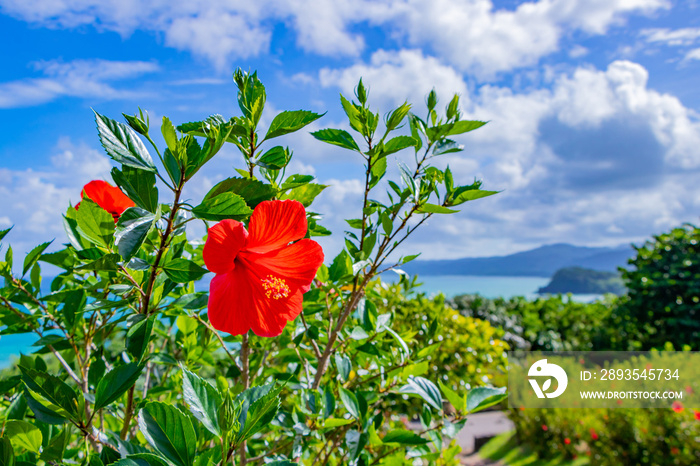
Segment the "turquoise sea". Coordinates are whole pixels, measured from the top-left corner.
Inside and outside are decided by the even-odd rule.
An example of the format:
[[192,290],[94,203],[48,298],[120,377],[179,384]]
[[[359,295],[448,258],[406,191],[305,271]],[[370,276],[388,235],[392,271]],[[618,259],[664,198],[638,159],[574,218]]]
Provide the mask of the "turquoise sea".
[[[450,297],[460,294],[471,293],[478,293],[487,298],[522,296],[533,298],[537,297],[536,291],[548,283],[550,278],[540,277],[514,277],[480,276],[444,275],[440,276],[428,276],[418,277],[422,284],[419,290],[431,294],[441,292]],[[31,353],[34,349],[30,346],[37,340],[33,334],[0,336],[0,368],[5,367],[10,363],[13,357],[18,357],[20,353]],[[598,297],[597,295],[574,295],[574,299],[578,301],[591,301]],[[389,280],[396,279],[397,275],[385,274],[384,279]]]

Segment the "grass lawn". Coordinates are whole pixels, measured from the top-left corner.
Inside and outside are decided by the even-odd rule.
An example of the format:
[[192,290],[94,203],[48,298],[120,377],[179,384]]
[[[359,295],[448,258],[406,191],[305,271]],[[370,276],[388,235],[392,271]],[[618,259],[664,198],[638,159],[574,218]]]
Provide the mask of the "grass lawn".
[[514,431],[499,434],[488,442],[479,450],[479,454],[482,458],[501,462],[509,466],[581,466],[590,464],[587,457],[578,458],[575,460],[566,460],[560,456],[549,459],[542,459],[526,445],[517,445],[515,438]]

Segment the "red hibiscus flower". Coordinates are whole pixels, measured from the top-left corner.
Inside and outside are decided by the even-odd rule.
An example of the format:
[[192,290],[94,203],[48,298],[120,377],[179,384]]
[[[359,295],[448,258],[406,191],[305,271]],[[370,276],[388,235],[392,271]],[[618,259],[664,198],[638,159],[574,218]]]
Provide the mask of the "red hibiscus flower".
[[680,402],[676,401],[675,400],[672,404],[672,408],[674,412],[679,413],[683,412],[684,408],[682,404]]
[[593,441],[598,440],[599,436],[596,431],[592,428],[590,430],[590,434]]
[[[82,198],[86,197],[96,203],[102,208],[111,214],[116,222],[121,214],[129,207],[134,207],[135,203],[122,192],[119,188],[115,187],[104,181],[100,180],[94,180],[83,186]],[[80,202],[74,208],[79,209]]]
[[217,276],[211,281],[208,309],[209,320],[216,329],[235,335],[246,334],[251,328],[257,336],[272,337],[281,334],[287,322],[296,318],[302,309],[302,295],[307,291],[324,259],[323,252],[319,244],[312,240],[303,238],[307,231],[306,213],[302,204],[297,201],[264,201],[254,209],[247,232],[242,223],[232,220],[224,220],[208,229],[208,237],[203,250],[203,258],[207,268]]
[[696,410],[694,410],[694,414],[695,420],[700,421],[700,411]]
[[572,442],[571,441],[568,437],[564,439],[564,443],[567,445],[568,445]]

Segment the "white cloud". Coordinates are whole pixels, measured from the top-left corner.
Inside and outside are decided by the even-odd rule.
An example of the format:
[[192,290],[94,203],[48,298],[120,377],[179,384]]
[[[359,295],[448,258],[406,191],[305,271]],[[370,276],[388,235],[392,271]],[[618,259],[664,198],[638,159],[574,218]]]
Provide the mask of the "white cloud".
[[103,153],[84,144],[75,144],[67,138],[61,138],[56,145],[50,166],[35,169],[15,170],[0,167],[0,197],[3,201],[3,212],[2,223],[16,226],[7,240],[19,255],[28,251],[37,244],[56,238],[56,245],[66,241],[61,216],[70,204],[74,205],[80,201],[82,186],[94,179],[110,180],[109,175],[111,164],[109,160]]
[[152,62],[132,61],[84,60],[76,60],[71,62],[51,61],[34,62],[34,68],[42,73],[46,77],[38,78],[32,78],[0,83],[0,108],[12,108],[36,105],[48,102],[64,96],[87,98],[114,99],[126,99],[139,97],[143,94],[131,90],[115,88],[109,82],[123,80],[158,71],[158,65]]
[[165,44],[207,59],[222,71],[228,68],[234,59],[256,56],[269,50],[274,23],[283,22],[296,33],[296,45],[303,50],[327,56],[356,56],[365,48],[365,38],[356,30],[359,25],[378,26],[390,31],[399,42],[404,41],[415,47],[428,46],[444,60],[465,71],[486,77],[498,72],[536,64],[540,58],[558,50],[562,38],[574,31],[592,35],[605,34],[610,27],[622,23],[629,14],[648,14],[670,7],[669,0],[541,0],[522,3],[514,9],[496,8],[491,0],[354,0],[261,0],[257,2],[191,0],[138,2],[134,0],[0,0],[0,7],[4,13],[38,25],[50,27],[73,28],[84,25],[94,25],[99,30],[114,31],[125,36],[139,29],[163,35]]
[[424,56],[420,50],[403,50],[396,52],[380,50],[372,55],[369,64],[360,63],[344,69],[335,69],[323,68],[319,73],[319,81],[322,87],[339,87],[347,97],[351,97],[360,77],[369,89],[369,99],[375,107],[388,109],[403,102],[407,99],[415,103],[421,103],[433,86],[443,99],[448,99],[456,92],[468,99],[467,87],[460,73],[448,66],[443,65],[436,58]]
[[[437,162],[440,167],[449,163],[457,180],[463,184],[471,182],[475,176],[484,180],[486,189],[505,190],[499,195],[463,205],[463,213],[431,220],[406,247],[423,251],[426,258],[443,258],[512,252],[547,242],[612,245],[639,240],[684,221],[693,221],[700,203],[700,187],[695,183],[700,165],[700,123],[696,114],[675,97],[648,88],[648,71],[639,64],[617,60],[603,70],[583,66],[571,72],[550,72],[547,77],[549,87],[519,92],[509,88],[490,85],[479,86],[463,99],[465,117],[489,120],[488,125],[461,138],[466,147],[465,152],[451,155]],[[429,70],[440,63],[416,52],[396,53],[382,52],[381,59],[343,69],[323,69],[318,80],[326,86],[335,86],[347,93],[361,73],[370,88],[387,92],[392,102],[402,101],[408,95],[415,95],[408,101],[422,103],[424,91],[417,92],[405,73],[413,69]],[[466,89],[466,84],[456,71],[441,70],[442,76],[456,76],[450,87]],[[333,231],[343,230],[331,223]]]
[[684,28],[680,29],[656,28],[654,29],[646,29],[641,32],[641,36],[644,37],[647,42],[654,43],[659,43],[670,46],[689,46],[696,42],[700,37],[700,28]]
[[691,50],[686,54],[684,59],[685,61],[696,60],[700,60],[700,48],[696,48]]

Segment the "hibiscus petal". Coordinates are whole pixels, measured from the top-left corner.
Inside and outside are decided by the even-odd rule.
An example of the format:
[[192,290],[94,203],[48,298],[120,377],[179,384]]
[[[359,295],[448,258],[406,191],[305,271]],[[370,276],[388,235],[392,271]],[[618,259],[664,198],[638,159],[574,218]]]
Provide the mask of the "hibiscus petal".
[[246,252],[241,252],[241,259],[247,263],[250,268],[256,269],[257,274],[264,277],[270,274],[284,279],[295,288],[306,288],[302,291],[308,291],[308,286],[313,280],[324,259],[324,255],[321,246],[316,242],[310,239],[303,239],[293,244],[265,254],[253,254]]
[[293,294],[287,298],[276,299],[267,297],[264,292],[260,277],[240,264],[232,272],[218,275],[211,281],[208,312],[210,322],[217,329],[235,335],[241,335],[252,329],[255,334],[262,337],[273,337],[281,334],[288,321],[293,319],[302,311],[302,296],[300,292]]
[[292,200],[275,200],[261,202],[254,210],[249,223],[249,239],[246,250],[258,253],[265,253],[282,247],[305,236],[307,229],[307,222],[305,209],[300,202]]
[[246,310],[256,305],[252,295],[252,291],[250,286],[238,270],[230,273],[218,275],[211,280],[208,307],[208,317],[215,329],[235,335],[245,334],[251,328]]
[[135,203],[122,192],[119,188],[115,187],[104,181],[100,180],[93,180],[84,186],[83,191],[83,197],[86,196],[112,215],[117,217],[123,213],[127,208],[135,206]]
[[246,244],[248,234],[241,222],[229,219],[225,219],[208,229],[208,236],[203,251],[203,258],[206,265],[209,270],[217,274],[227,273],[233,270],[235,266],[234,261],[239,252]]

